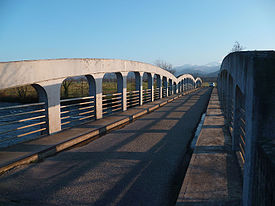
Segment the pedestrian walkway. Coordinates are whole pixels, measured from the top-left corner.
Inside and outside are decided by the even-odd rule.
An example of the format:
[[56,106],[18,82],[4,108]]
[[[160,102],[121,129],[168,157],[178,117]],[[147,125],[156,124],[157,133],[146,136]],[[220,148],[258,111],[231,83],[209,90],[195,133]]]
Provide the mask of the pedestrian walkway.
[[201,132],[197,141],[187,172],[176,203],[177,206],[190,206],[188,205],[197,206],[221,206],[225,205],[232,206],[241,205],[241,196],[242,186],[241,173],[236,156],[231,149],[231,138],[224,125],[224,117],[221,110],[216,87],[212,93],[207,109],[206,115]]
[[109,131],[115,128],[126,124],[141,116],[150,112],[182,96],[198,90],[199,89],[195,89],[179,94],[175,95],[152,102],[139,106],[129,109],[124,112],[116,113],[112,115],[99,120],[76,126],[58,133],[23,143],[18,144],[7,148],[0,148],[0,174],[16,166],[33,162],[43,159],[46,157],[54,154],[70,147],[85,141],[90,140],[104,134]]

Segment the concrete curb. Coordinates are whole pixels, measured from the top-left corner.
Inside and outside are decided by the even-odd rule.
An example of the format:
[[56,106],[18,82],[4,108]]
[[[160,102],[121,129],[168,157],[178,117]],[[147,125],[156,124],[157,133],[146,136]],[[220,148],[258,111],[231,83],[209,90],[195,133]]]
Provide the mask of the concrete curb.
[[165,101],[146,109],[142,111],[120,120],[116,121],[112,123],[93,130],[79,136],[74,137],[70,139],[49,147],[38,152],[35,152],[29,155],[26,155],[12,161],[4,165],[0,165],[0,174],[1,174],[17,166],[39,161],[49,156],[53,155],[71,147],[88,140],[92,140],[92,138],[96,138],[96,137],[104,135],[107,132],[120,126],[131,123],[132,121],[161,107],[171,102],[180,97],[191,93],[196,91],[200,89],[201,88],[197,88],[183,93],[169,99],[165,100]]

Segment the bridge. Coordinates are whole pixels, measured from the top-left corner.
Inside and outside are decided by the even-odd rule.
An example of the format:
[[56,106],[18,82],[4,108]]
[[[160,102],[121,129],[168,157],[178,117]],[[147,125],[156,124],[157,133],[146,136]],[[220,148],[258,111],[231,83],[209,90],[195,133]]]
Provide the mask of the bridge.
[[[1,203],[25,205],[45,204],[52,205],[78,205],[82,204],[109,205],[228,205],[236,204],[251,205],[272,205],[274,198],[274,155],[273,151],[274,139],[274,75],[275,51],[239,52],[229,54],[223,61],[218,81],[218,98],[216,88],[201,88],[202,81],[187,74],[176,78],[170,73],[155,66],[138,62],[118,60],[94,59],[72,59],[27,61],[0,63],[0,90],[25,85],[32,85],[38,93],[39,103],[26,104],[0,108],[4,110],[26,107],[30,108],[22,115],[37,114],[11,122],[27,122],[37,118],[41,120],[15,129],[0,132],[6,134],[17,130],[15,136],[4,137],[2,142],[11,141],[9,147],[1,149],[0,165],[2,174],[0,182]],[[89,85],[89,95],[85,97],[60,100],[60,88],[65,78],[85,75]],[[105,73],[115,73],[117,81],[117,93],[107,95],[102,93],[102,81]],[[205,119],[201,121],[202,128],[198,140],[194,140],[194,149],[189,147],[202,114],[206,111]],[[127,92],[127,76],[130,72],[134,73],[136,90]],[[21,143],[18,139],[33,133],[38,132],[40,137]],[[146,79],[148,88],[143,89],[142,79]],[[2,118],[9,118],[11,114],[4,114]],[[40,160],[45,160],[34,164],[26,164]],[[76,105],[78,113],[73,113],[69,110],[76,110]],[[73,120],[79,124],[70,125]],[[232,172],[237,175],[226,175]],[[32,130],[23,130],[34,127]],[[1,125],[12,124],[8,122]],[[147,78],[143,78],[146,72]]]

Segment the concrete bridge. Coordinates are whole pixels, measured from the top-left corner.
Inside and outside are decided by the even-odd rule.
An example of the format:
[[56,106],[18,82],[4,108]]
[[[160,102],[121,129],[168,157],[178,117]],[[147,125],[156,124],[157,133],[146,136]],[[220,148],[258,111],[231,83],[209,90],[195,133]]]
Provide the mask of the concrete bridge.
[[[216,89],[200,88],[201,80],[186,74],[177,78],[155,66],[130,61],[112,60],[47,60],[41,62],[31,61],[28,67],[22,66],[25,62],[16,62],[22,80],[13,81],[8,78],[18,70],[8,72],[9,63],[3,63],[1,68],[2,88],[31,84],[37,89],[41,101],[46,102],[48,125],[47,131],[51,134],[38,139],[12,146],[1,150],[0,155],[1,172],[7,171],[0,178],[1,203],[13,205],[34,205],[38,204],[53,205],[175,205],[274,205],[274,113],[274,80],[275,51],[265,51],[263,52],[238,52],[229,54],[223,61],[218,81],[218,98]],[[90,95],[94,95],[95,115],[98,120],[82,124],[60,132],[62,121],[62,101],[60,101],[60,86],[65,77],[86,75],[90,86]],[[102,95],[102,80],[104,72],[116,72],[118,83],[118,92],[122,94],[120,111],[104,118],[104,95]],[[135,73],[138,105],[128,109],[127,105],[126,76],[131,71]],[[201,116],[206,111],[205,120],[201,122],[202,130],[195,144],[193,155],[190,145]],[[26,70],[35,71],[35,67],[45,71],[45,75],[40,75],[37,82],[35,76],[28,77]],[[60,61],[60,65],[51,71],[57,78],[50,77],[45,70],[50,65],[55,65],[54,61]],[[142,75],[149,72],[148,86],[150,93],[142,88]],[[20,165],[43,159],[68,148],[70,149],[39,163],[15,167]],[[69,69],[66,74],[61,74],[58,68],[65,68],[66,64]],[[146,105],[143,101],[145,91],[150,98]],[[114,70],[105,70],[113,63]],[[157,87],[152,86],[156,75]],[[79,72],[80,64],[83,71]],[[99,68],[93,73],[95,67]],[[211,92],[210,102],[207,106]]]

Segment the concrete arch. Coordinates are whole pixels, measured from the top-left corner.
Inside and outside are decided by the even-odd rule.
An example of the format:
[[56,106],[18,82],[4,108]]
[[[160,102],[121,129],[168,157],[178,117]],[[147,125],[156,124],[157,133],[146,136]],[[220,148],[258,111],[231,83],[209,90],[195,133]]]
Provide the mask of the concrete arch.
[[96,119],[102,118],[102,82],[103,76],[107,73],[115,73],[117,77],[117,88],[119,93],[122,93],[122,103],[124,112],[127,108],[127,76],[129,72],[134,72],[135,76],[136,87],[139,97],[139,104],[143,105],[143,93],[144,89],[142,85],[143,76],[144,72],[148,74],[148,91],[151,90],[151,101],[154,101],[154,75],[157,75],[158,86],[159,90],[159,99],[179,92],[178,88],[179,83],[188,78],[195,85],[196,81],[191,74],[182,75],[178,78],[169,72],[156,66],[145,63],[133,61],[113,59],[76,59],[61,59],[35,60],[8,62],[0,62],[0,89],[4,89],[31,84],[39,85],[44,89],[48,107],[49,129],[50,134],[60,131],[60,88],[64,80],[69,77],[82,76],[86,76],[89,84],[89,95],[94,97],[95,101],[96,114]]

